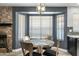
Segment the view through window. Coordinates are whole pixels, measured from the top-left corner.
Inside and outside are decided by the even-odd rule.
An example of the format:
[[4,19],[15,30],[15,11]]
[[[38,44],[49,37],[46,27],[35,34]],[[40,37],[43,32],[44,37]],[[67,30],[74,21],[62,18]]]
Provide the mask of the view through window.
[[57,39],[60,40],[64,40],[64,15],[63,14],[61,15],[57,15],[56,19],[57,18],[56,26],[57,25],[56,27],[57,31]]
[[53,36],[52,33],[53,35],[52,31],[53,33],[53,21],[51,20],[53,20],[52,16],[30,16],[30,18],[29,16],[30,20],[29,23],[30,21],[29,26],[29,31],[30,29],[29,33],[30,37],[35,37],[35,38],[39,37],[39,39],[42,37],[44,37],[48,35],[49,36]]

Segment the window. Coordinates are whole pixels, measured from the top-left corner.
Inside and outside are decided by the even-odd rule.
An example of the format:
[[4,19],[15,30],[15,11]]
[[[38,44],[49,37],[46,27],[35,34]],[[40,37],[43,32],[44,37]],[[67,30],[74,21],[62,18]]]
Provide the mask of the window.
[[64,40],[64,15],[57,15],[57,39],[62,40]]
[[30,22],[29,20],[30,24],[29,22],[30,26],[29,28],[30,32],[29,30],[30,37],[40,37],[38,38],[43,37],[47,35],[51,35],[52,37],[52,30],[53,32],[52,28],[53,29],[52,25],[53,27],[52,20],[53,19],[52,16],[40,16],[42,17],[38,16],[30,16]]

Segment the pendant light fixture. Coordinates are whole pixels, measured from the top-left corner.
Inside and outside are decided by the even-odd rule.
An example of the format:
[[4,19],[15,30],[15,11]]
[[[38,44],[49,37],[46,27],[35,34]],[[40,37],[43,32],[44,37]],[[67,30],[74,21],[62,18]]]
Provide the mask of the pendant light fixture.
[[45,11],[45,4],[44,3],[40,3],[37,7],[36,9],[38,13],[39,11],[40,14]]

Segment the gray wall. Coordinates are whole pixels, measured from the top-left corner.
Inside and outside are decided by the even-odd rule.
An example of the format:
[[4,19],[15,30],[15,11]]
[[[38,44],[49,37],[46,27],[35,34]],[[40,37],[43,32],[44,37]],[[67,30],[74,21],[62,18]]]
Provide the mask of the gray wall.
[[24,15],[26,16],[25,25],[25,35],[28,35],[29,37],[29,15],[28,14]]

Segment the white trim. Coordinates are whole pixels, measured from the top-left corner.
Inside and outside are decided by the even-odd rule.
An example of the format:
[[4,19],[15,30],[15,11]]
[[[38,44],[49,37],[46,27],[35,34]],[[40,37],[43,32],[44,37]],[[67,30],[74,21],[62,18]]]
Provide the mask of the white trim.
[[[58,14],[63,12],[42,12],[42,14]],[[21,12],[19,13],[28,14],[39,14],[38,10],[37,12]]]
[[[67,52],[67,49],[58,48],[58,50],[62,51]],[[57,49],[57,47],[51,47],[51,49]]]
[[17,48],[19,49],[13,49],[12,52],[16,52],[21,50],[21,48]]

